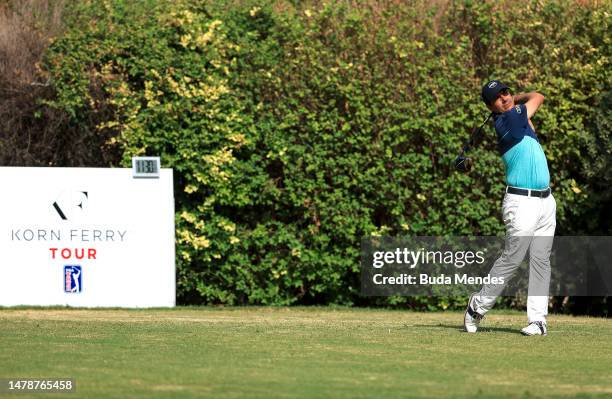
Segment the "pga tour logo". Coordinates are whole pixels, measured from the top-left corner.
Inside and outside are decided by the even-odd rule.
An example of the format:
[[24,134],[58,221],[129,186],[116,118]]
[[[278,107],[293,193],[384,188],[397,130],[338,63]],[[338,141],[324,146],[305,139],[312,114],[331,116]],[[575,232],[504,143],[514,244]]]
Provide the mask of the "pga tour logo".
[[82,270],[81,266],[75,265],[68,265],[64,267],[64,291],[67,293],[78,293],[82,292]]

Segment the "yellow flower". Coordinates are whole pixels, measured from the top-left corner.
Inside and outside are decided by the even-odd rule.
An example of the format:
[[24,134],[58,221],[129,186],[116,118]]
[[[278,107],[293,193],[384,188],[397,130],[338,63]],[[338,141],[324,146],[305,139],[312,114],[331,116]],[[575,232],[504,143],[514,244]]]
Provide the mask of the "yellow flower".
[[188,262],[190,262],[191,261],[191,257],[189,253],[185,251],[181,251],[181,257]]
[[192,241],[193,246],[195,249],[208,248],[210,245],[210,241],[203,236],[194,237]]
[[247,141],[244,135],[245,134],[238,133],[237,134],[233,134],[228,137],[228,139],[236,143],[241,145],[243,144]]
[[192,214],[185,211],[184,210],[181,214],[181,218],[185,220],[190,223],[194,223],[196,220],[196,219],[195,215]]
[[183,35],[182,35],[180,39],[180,43],[183,47],[187,47],[189,44],[192,38],[191,34],[187,33],[189,34]]
[[220,220],[217,225],[227,232],[234,232],[236,227],[234,223],[223,220]]
[[187,185],[184,189],[185,192],[189,194],[190,194],[197,191],[197,187],[194,185]]
[[580,188],[577,185],[576,181],[573,178],[570,183],[571,183],[571,187],[572,191],[576,194],[580,194],[582,192]]

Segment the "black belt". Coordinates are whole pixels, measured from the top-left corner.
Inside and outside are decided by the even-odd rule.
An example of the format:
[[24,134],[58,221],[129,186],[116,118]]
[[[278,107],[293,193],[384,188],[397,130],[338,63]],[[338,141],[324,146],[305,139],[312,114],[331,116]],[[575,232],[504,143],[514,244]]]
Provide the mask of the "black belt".
[[549,188],[544,189],[546,190],[534,190],[524,189],[513,187],[508,186],[506,189],[507,194],[508,193],[515,194],[519,195],[535,197],[544,198],[548,197],[551,193],[551,189]]

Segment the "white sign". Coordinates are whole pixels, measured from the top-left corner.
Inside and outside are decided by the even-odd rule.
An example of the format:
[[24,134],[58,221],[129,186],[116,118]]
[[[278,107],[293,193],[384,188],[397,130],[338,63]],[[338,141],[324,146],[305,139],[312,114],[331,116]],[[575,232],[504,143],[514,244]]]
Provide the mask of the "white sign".
[[0,306],[33,305],[64,305],[78,307],[175,307],[176,290],[175,285],[174,208],[172,169],[161,169],[159,179],[134,179],[131,169],[65,168],[20,168],[0,167],[0,179],[3,188],[0,198]]

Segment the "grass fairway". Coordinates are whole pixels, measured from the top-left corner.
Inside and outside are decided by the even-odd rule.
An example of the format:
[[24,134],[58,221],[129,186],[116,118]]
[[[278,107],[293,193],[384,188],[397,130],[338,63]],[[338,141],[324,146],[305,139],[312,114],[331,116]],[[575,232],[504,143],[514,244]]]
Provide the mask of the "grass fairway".
[[[525,323],[525,314],[490,312],[484,324],[484,331],[474,335],[461,332],[462,312],[416,313],[402,311],[319,308],[179,308],[165,310],[0,309],[0,378],[19,377],[71,377],[77,380],[77,392],[64,397],[109,398],[161,398],[182,397],[249,398],[491,398],[612,397],[612,321],[604,319],[552,316],[549,320],[550,331],[548,337],[523,337],[517,332]],[[14,397],[62,397],[57,394],[19,394]]]

